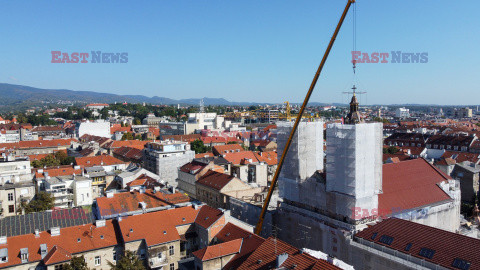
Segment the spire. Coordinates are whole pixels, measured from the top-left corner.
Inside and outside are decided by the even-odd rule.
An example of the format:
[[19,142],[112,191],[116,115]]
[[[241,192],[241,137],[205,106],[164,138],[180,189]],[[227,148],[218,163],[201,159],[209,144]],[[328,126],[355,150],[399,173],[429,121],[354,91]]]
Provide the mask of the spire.
[[350,111],[345,119],[345,124],[353,124],[362,123],[363,121],[358,110],[359,108],[359,103],[356,96],[356,89],[357,89],[355,85],[353,85],[352,90],[353,90],[352,93],[353,95],[350,104]]

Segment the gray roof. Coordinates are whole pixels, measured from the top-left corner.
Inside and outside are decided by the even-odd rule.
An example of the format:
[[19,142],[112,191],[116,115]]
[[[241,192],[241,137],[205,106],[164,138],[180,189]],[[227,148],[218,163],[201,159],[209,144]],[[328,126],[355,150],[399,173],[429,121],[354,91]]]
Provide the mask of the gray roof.
[[89,224],[94,222],[93,214],[89,210],[85,210],[80,207],[69,209],[64,209],[34,213],[27,214],[25,215],[11,216],[0,219],[0,236],[5,236],[9,237],[13,236],[29,234],[34,234],[36,228],[40,231],[46,231],[53,227],[58,227],[62,228],[81,225]]
[[480,165],[467,161],[463,161],[465,162],[458,163],[456,164],[464,169],[469,171],[473,173],[477,173],[480,172]]

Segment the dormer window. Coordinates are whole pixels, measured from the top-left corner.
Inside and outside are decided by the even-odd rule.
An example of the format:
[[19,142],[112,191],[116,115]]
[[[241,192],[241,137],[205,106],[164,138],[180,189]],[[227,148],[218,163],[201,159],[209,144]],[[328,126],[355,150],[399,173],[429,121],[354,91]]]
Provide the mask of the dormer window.
[[23,264],[24,263],[28,262],[28,248],[24,248],[20,249],[21,260]]
[[4,249],[0,249],[0,263],[4,263],[8,262],[8,249],[6,248],[2,248]]

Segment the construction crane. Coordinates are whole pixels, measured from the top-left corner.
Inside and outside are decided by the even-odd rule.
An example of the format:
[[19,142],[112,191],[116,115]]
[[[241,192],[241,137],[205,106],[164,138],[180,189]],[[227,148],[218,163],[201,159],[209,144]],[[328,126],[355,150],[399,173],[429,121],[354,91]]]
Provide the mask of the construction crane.
[[295,122],[291,131],[280,159],[278,163],[276,171],[272,180],[271,185],[268,192],[257,224],[255,230],[255,234],[260,234],[263,224],[264,218],[274,190],[276,186],[281,169],[295,133],[301,120],[309,100],[330,52],[341,27],[350,8],[353,3],[355,3],[355,0],[348,0],[348,1],[334,32],[333,36],[331,38],[323,57],[310,86],[303,103],[297,116]]

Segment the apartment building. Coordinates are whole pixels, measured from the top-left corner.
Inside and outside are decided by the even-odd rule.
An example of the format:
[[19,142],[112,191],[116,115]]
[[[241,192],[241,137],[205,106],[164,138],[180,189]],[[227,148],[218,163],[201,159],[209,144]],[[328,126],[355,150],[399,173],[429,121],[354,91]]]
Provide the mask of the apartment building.
[[160,179],[167,182],[171,185],[176,186],[176,180],[178,177],[178,169],[185,164],[192,161],[195,155],[194,151],[190,150],[190,144],[184,142],[172,141],[163,141],[161,142],[153,142],[145,144],[144,155],[144,168],[160,176]]
[[5,155],[4,153],[0,160],[0,215],[5,217],[6,216],[16,215],[18,208],[22,202],[27,203],[35,196],[35,187],[32,181],[33,177],[30,166],[30,161],[26,158],[17,158],[11,155]]
[[201,177],[195,182],[196,190],[196,199],[206,203],[211,206],[218,208],[229,209],[229,198],[232,197],[237,198],[252,197],[257,193],[261,192],[263,188],[257,187],[253,187],[242,181],[238,178],[230,175],[213,171],[209,171]]

